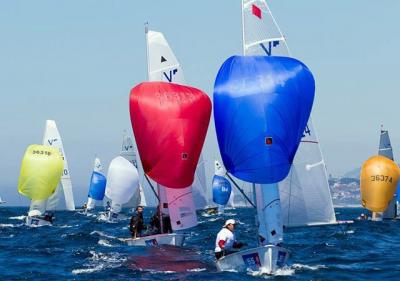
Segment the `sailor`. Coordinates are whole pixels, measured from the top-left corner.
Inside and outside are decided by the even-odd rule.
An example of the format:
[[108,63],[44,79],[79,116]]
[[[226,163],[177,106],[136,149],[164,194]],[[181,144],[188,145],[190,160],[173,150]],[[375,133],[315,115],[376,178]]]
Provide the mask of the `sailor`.
[[141,206],[137,206],[136,210],[132,217],[131,216],[130,225],[130,231],[132,235],[133,238],[141,237],[142,235],[142,233],[145,229],[146,228],[144,223],[143,216],[143,207]]
[[219,232],[216,239],[215,246],[215,257],[218,259],[226,255],[233,254],[231,253],[237,252],[233,249],[238,249],[246,245],[243,243],[237,242],[235,236],[234,231],[236,223],[234,219],[228,219],[225,223],[223,227]]
[[153,215],[150,220],[151,232],[152,234],[171,233],[172,233],[172,230],[170,218],[168,215],[163,214],[162,217],[163,228],[161,233],[160,216],[160,207],[158,206],[155,213]]
[[52,213],[48,213],[46,212],[43,218],[44,220],[49,222],[52,223],[53,223],[53,218],[54,214]]

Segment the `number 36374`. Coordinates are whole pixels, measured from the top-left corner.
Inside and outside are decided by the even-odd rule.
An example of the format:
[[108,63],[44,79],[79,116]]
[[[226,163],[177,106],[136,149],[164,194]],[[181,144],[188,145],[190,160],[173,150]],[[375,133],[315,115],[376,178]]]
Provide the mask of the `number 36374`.
[[381,181],[385,182],[392,183],[393,180],[392,177],[384,175],[372,175],[371,177],[371,181]]

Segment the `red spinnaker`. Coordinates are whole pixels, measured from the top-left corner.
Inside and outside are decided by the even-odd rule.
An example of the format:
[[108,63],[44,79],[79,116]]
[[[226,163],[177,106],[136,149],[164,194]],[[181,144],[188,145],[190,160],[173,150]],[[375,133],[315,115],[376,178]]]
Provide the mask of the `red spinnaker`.
[[132,126],[145,173],[156,182],[170,188],[184,188],[189,186],[193,183],[195,171],[206,135],[211,113],[211,102],[208,96],[200,90],[192,87],[162,82],[144,82],[133,88],[130,94],[130,113]]

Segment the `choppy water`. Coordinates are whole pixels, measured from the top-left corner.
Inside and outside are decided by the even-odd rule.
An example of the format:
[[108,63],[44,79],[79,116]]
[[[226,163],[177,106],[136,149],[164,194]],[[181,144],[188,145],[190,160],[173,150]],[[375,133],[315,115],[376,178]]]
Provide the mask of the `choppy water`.
[[[228,272],[216,272],[213,255],[213,247],[215,236],[226,218],[234,218],[241,221],[237,233],[239,239],[251,245],[255,243],[254,214],[253,209],[241,209],[227,210],[225,216],[199,216],[199,225],[191,231],[184,248],[166,247],[155,248],[129,247],[120,242],[117,238],[129,236],[128,229],[128,219],[115,223],[107,223],[96,220],[96,217],[82,215],[76,212],[57,212],[54,225],[50,227],[30,228],[23,225],[23,216],[28,208],[0,207],[0,280],[161,280],[256,280],[262,278],[281,280],[400,280],[400,221],[371,222],[359,221],[349,226],[334,226],[299,228],[289,229],[285,234],[285,245],[292,253],[288,267],[278,272],[276,276],[257,276]],[[361,213],[361,209],[337,209],[338,219],[353,219]],[[147,220],[151,212],[150,207],[144,212]]]

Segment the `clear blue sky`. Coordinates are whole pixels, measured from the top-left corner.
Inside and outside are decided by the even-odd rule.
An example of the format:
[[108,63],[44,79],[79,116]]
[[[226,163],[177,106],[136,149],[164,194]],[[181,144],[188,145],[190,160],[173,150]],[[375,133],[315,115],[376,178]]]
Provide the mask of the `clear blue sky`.
[[[221,63],[232,54],[241,54],[241,13],[239,0],[163,1],[91,1],[71,0],[43,1],[0,1],[0,8],[0,145],[1,149],[0,166],[1,175],[0,194],[12,204],[26,204],[27,200],[18,194],[16,189],[21,159],[28,144],[41,142],[46,119],[56,119],[69,161],[76,199],[80,204],[85,199],[94,156],[97,152],[107,167],[111,159],[119,153],[123,129],[131,130],[128,111],[128,96],[131,87],[146,79],[144,22],[149,21],[151,29],[163,32],[183,66],[187,82],[211,94],[215,76]],[[377,152],[380,123],[389,129],[397,160],[399,156],[400,132],[397,112],[400,99],[398,86],[400,58],[398,54],[400,47],[399,25],[400,1],[344,0],[329,1],[311,0],[304,1],[270,0],[270,7],[287,39],[293,55],[308,65],[315,75],[317,86],[316,99],[313,111],[314,120],[329,172],[339,174],[357,167],[368,157]]]

